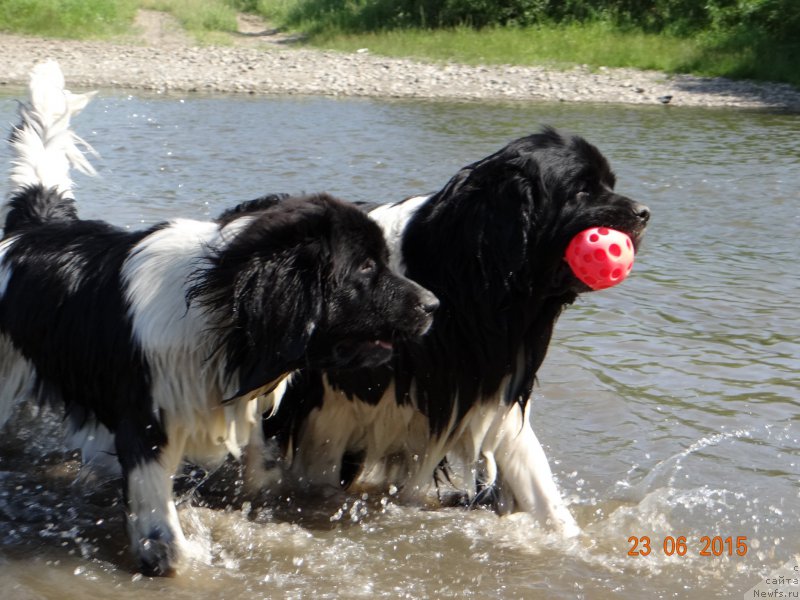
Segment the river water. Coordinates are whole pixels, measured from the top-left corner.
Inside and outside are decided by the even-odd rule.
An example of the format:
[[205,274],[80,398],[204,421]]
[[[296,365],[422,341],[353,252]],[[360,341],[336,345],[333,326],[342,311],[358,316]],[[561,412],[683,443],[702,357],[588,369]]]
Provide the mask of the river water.
[[[185,491],[179,514],[191,541],[209,557],[177,578],[152,580],[135,574],[127,552],[121,511],[115,494],[80,475],[75,455],[59,450],[57,416],[25,412],[4,430],[0,444],[0,592],[3,599],[66,598],[271,598],[750,598],[777,585],[788,597],[800,597],[800,586],[775,575],[790,575],[800,562],[800,310],[800,116],[749,111],[551,104],[503,104],[285,98],[133,96],[101,92],[75,125],[100,153],[97,179],[77,177],[81,213],[133,228],[172,216],[211,216],[239,201],[272,191],[327,191],[351,200],[391,201],[437,189],[460,167],[547,123],[584,135],[604,151],[618,174],[618,190],[649,205],[654,217],[630,279],[616,288],[584,296],[562,315],[534,397],[533,424],[548,453],[556,478],[585,535],[569,544],[540,532],[526,515],[497,516],[486,511],[426,510],[375,498],[354,498],[344,505],[323,506],[293,498],[286,506],[256,510],[204,499]],[[0,123],[14,121],[15,104],[8,92],[0,100]],[[645,556],[644,535],[652,550]]]

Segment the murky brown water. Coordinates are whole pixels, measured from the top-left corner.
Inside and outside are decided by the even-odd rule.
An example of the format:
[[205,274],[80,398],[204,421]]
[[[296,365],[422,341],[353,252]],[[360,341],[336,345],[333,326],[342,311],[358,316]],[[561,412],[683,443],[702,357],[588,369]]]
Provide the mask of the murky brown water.
[[[373,497],[319,505],[295,498],[277,508],[227,507],[218,494],[192,494],[187,482],[180,514],[185,530],[204,559],[179,578],[150,580],[132,573],[121,514],[113,488],[80,476],[76,459],[58,449],[58,418],[23,415],[3,431],[0,448],[0,596],[11,599],[46,598],[211,598],[753,598],[752,589],[783,564],[800,564],[800,327],[797,303],[800,296],[800,117],[753,112],[600,106],[463,104],[350,100],[141,97],[101,94],[75,124],[100,153],[100,180],[79,179],[82,214],[134,227],[176,215],[200,217],[264,192],[326,190],[353,200],[393,200],[438,188],[458,167],[547,122],[585,135],[607,154],[617,171],[620,191],[648,203],[655,217],[631,278],[618,288],[586,296],[564,314],[534,397],[534,428],[547,449],[558,481],[585,533],[577,542],[565,543],[541,533],[524,514],[500,518],[488,512],[428,511]],[[702,536],[747,536],[748,553],[702,556]],[[629,536],[650,536],[653,550],[648,556],[629,557]],[[667,556],[662,541],[687,536],[687,554]],[[0,121],[12,123],[15,104],[0,98]]]

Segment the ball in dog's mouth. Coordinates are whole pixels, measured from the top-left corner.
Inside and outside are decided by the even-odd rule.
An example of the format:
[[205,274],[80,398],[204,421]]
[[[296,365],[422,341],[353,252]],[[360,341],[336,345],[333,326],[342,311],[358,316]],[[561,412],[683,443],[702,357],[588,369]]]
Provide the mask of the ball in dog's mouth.
[[565,259],[577,278],[593,290],[605,289],[621,283],[628,275],[633,267],[635,250],[633,242],[628,234],[617,230],[605,227],[592,227],[581,232],[572,239],[567,248]]

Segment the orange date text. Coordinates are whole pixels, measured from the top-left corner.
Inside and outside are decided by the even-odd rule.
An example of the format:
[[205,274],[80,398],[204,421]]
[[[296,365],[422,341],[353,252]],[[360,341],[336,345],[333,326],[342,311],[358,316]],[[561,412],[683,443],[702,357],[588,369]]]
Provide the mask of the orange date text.
[[653,553],[662,554],[666,556],[677,556],[682,557],[688,554],[704,557],[744,556],[748,553],[747,536],[729,536],[725,537],[717,535],[715,536],[701,536],[697,538],[687,538],[687,536],[666,536],[660,539],[652,538],[648,536],[629,536],[628,541],[629,547],[627,555],[634,557],[646,557]]

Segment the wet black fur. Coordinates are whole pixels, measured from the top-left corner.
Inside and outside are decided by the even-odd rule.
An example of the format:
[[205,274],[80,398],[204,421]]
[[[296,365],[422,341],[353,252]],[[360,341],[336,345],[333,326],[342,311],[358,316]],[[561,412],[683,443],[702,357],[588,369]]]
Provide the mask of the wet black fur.
[[[42,401],[62,402],[73,417],[83,421],[89,414],[113,431],[121,423],[150,422],[152,413],[147,364],[140,349],[132,340],[132,325],[127,310],[120,273],[122,264],[132,247],[156,229],[132,233],[99,221],[79,221],[73,200],[36,185],[14,194],[6,222],[5,237],[18,237],[5,254],[4,263],[12,268],[5,292],[0,299],[0,330],[36,368],[36,393]],[[129,461],[131,467],[153,455],[152,445],[160,445],[165,434],[157,425],[151,432],[156,439],[143,442],[139,453],[135,448],[119,454],[120,460]]]

